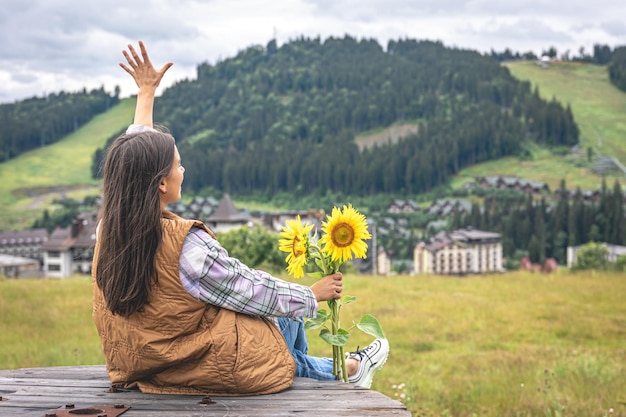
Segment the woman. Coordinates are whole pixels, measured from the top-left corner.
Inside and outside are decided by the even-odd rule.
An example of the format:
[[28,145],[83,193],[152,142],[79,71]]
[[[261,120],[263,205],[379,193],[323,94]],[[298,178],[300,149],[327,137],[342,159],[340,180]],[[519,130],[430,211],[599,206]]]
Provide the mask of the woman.
[[[141,57],[131,45],[123,53],[128,63],[119,65],[133,77],[139,89],[133,125],[109,147],[104,164],[103,199],[93,265],[94,320],[100,337],[110,379],[113,385],[125,388],[138,388],[145,392],[227,395],[273,394],[292,385],[294,375],[324,380],[334,379],[331,359],[308,356],[306,338],[300,317],[315,317],[319,302],[341,297],[343,276],[339,273],[322,278],[309,287],[287,282],[248,267],[227,254],[210,230],[200,221],[183,219],[167,211],[167,205],[179,200],[185,172],[173,136],[153,129],[153,108],[155,91],[172,62],[157,70],[153,67],[143,43],[139,42]],[[388,342],[381,338],[364,349],[349,354],[347,365],[350,382],[369,388],[374,373],[385,363],[389,349]]]

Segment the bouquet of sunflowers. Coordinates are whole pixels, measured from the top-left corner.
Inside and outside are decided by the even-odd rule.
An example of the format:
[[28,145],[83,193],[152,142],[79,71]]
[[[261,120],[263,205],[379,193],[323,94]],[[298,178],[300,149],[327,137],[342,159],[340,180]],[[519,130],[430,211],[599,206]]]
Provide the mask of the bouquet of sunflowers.
[[[319,278],[336,273],[344,263],[354,258],[365,258],[368,246],[365,240],[371,239],[365,216],[357,211],[351,204],[340,209],[334,206],[331,213],[322,224],[323,235],[317,240],[317,232],[311,237],[312,224],[303,224],[299,216],[295,219],[286,221],[279,242],[279,250],[288,253],[286,260],[288,273],[295,278],[302,278],[305,274],[304,267],[313,260],[317,268],[316,272],[306,274],[312,277]],[[339,318],[341,307],[357,300],[352,296],[344,296],[340,299],[327,300],[329,311],[320,308],[316,317],[306,322],[305,329],[310,330],[321,328],[319,336],[333,348],[333,373],[341,380],[348,381],[345,360],[344,347],[349,339],[351,329],[355,327],[368,334],[378,338],[384,338],[382,328],[376,318],[370,314],[365,315],[348,330],[341,327]]]

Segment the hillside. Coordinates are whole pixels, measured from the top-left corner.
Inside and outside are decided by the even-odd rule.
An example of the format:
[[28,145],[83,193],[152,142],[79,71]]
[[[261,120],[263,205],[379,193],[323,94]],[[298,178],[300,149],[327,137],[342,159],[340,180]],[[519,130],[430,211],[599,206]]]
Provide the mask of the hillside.
[[[543,100],[531,90],[529,83],[517,80],[495,60],[472,51],[448,48],[437,42],[408,40],[390,41],[385,49],[374,40],[358,40],[347,36],[340,39],[299,39],[278,47],[273,41],[265,47],[251,47],[236,56],[213,65],[199,65],[197,79],[182,82],[165,91],[157,107],[155,119],[168,126],[176,136],[188,171],[184,185],[189,193],[211,187],[239,195],[288,193],[297,196],[332,193],[368,196],[384,193],[420,194],[445,184],[461,169],[478,163],[519,154],[526,142],[550,146],[572,146],[578,142],[578,130],[570,110],[556,102]],[[391,139],[375,148],[355,145],[355,137],[360,145],[371,140],[370,134],[389,129]],[[394,131],[401,127],[406,133],[401,141]]]
[[592,146],[599,154],[616,156],[621,162],[626,162],[626,94],[618,89],[609,82],[606,66],[568,62],[556,62],[544,68],[539,66],[532,62],[521,61],[504,64],[514,76],[522,80],[530,81],[534,87],[538,87],[541,96],[548,100],[555,98],[564,105],[570,104],[576,121],[580,129],[580,140],[583,147]]
[[[544,68],[527,61],[516,61],[502,64],[509,69],[514,77],[531,83],[533,89],[537,87],[541,96],[547,100],[555,99],[565,106],[570,105],[576,122],[580,129],[581,153],[577,156],[562,157],[554,155],[544,148],[532,147],[534,159],[522,161],[517,158],[506,158],[475,165],[463,170],[455,178],[452,185],[456,188],[476,176],[489,175],[516,175],[525,178],[548,183],[552,189],[556,189],[561,179],[565,179],[568,188],[599,189],[602,177],[590,171],[590,166],[587,162],[586,148],[592,146],[596,155],[616,156],[622,163],[626,162],[626,127],[624,116],[626,112],[626,93],[621,92],[609,82],[606,66],[568,62],[558,62]],[[623,182],[625,177],[617,173],[606,177],[607,183],[612,184],[617,179]]]
[[[157,120],[171,127],[179,142],[188,172],[185,183],[192,183],[199,178],[208,178],[209,182],[191,187],[185,191],[186,196],[216,184],[214,177],[233,171],[234,177],[244,178],[264,184],[281,181],[286,185],[295,178],[293,168],[284,172],[285,178],[276,177],[277,172],[250,169],[252,165],[274,166],[290,166],[297,155],[287,149],[313,150],[327,146],[321,155],[336,166],[324,174],[324,166],[298,159],[301,169],[309,169],[309,176],[324,178],[342,190],[336,178],[365,176],[365,183],[377,181],[387,194],[406,194],[407,189],[384,179],[383,173],[398,175],[397,167],[409,168],[399,156],[414,155],[416,174],[423,180],[421,168],[432,163],[441,150],[445,156],[456,149],[440,136],[454,136],[452,126],[466,134],[470,118],[480,120],[480,115],[471,101],[462,98],[464,89],[458,84],[457,105],[441,94],[444,80],[457,79],[456,83],[471,85],[478,69],[491,70],[501,87],[480,83],[481,88],[504,92],[513,87],[520,89],[521,95],[512,98],[530,97],[524,91],[532,92],[537,85],[542,98],[551,101],[553,96],[565,107],[570,105],[584,145],[592,144],[598,152],[621,156],[626,154],[626,143],[620,140],[626,132],[621,116],[626,108],[626,95],[609,84],[605,67],[588,64],[564,63],[544,69],[526,61],[503,64],[512,74],[528,84],[519,84],[494,68],[491,61],[469,51],[448,50],[437,43],[401,45],[415,55],[411,60],[426,56],[440,61],[449,72],[444,79],[437,82],[439,99],[425,106],[432,93],[419,93],[422,114],[404,114],[402,119],[377,126],[364,124],[359,131],[338,127],[343,133],[322,135],[310,143],[320,121],[297,114],[307,95],[320,101],[318,87],[299,92],[286,88],[279,97],[271,93],[247,96],[242,88],[260,77],[270,82],[269,68],[248,68],[241,76],[242,66],[252,57],[263,62],[263,49],[253,49],[215,66],[199,65],[198,72],[213,73],[213,87],[221,87],[221,106],[213,108],[200,91],[208,81],[204,77],[201,85],[186,81],[167,91],[157,101]],[[132,118],[134,100],[125,100],[117,106],[59,142],[30,152],[0,165],[0,206],[4,213],[0,222],[0,230],[28,227],[52,199],[64,196],[94,195],[97,191],[97,182],[91,178],[91,159],[96,149],[103,147],[107,139],[125,127]],[[559,156],[551,153],[548,146],[528,141],[523,147],[533,155],[532,160],[521,160],[513,154],[482,163],[477,159],[460,160],[459,171],[441,174],[431,170],[431,181],[450,181],[454,189],[478,175],[514,175],[545,182],[556,190],[561,179],[565,179],[569,188],[598,189],[601,179],[587,168],[585,151],[577,156]],[[264,110],[281,110],[291,125],[284,125],[282,119],[268,128],[270,119],[263,119],[267,130],[258,138],[267,141],[268,162],[262,158],[263,140],[243,146],[256,152],[253,164],[233,157],[238,142],[221,151],[219,123],[208,131],[206,122],[191,123],[193,111],[216,117],[218,110],[225,112],[226,119],[216,118],[221,123],[234,123],[233,112],[256,111],[259,103],[249,108],[239,104],[227,107],[232,90],[237,86],[240,101],[279,98],[279,107],[268,107]],[[301,41],[283,53],[294,58],[309,47],[318,54],[324,48],[316,41]],[[436,145],[425,154],[421,148],[406,148],[407,143],[418,143],[414,136],[425,131],[430,126],[430,133],[423,138]],[[347,87],[335,88],[323,94],[324,99],[335,97],[354,99]],[[367,42],[359,47],[391,65],[376,45]],[[302,137],[280,139],[281,135],[292,130],[296,122],[300,124]],[[289,70],[280,63],[285,79],[303,72],[298,65]],[[443,112],[444,118],[458,121],[445,127],[441,118],[428,118],[429,112]],[[369,151],[369,159],[356,159],[359,152],[354,144]],[[238,172],[233,165],[224,164],[224,158],[238,162],[247,171]],[[341,171],[335,167],[358,163],[365,174],[355,168]],[[336,112],[332,107],[321,113],[330,117],[346,109],[341,106]],[[404,50],[403,65],[410,67],[410,54]],[[250,120],[272,114],[257,113],[248,115]],[[597,146],[597,131],[602,132],[602,147]],[[457,67],[445,67],[454,58],[458,58]],[[233,131],[245,126],[252,128],[239,120]],[[390,145],[373,149],[373,144],[382,142]],[[194,93],[201,105],[194,111]],[[322,78],[318,69],[308,74]],[[454,160],[442,160],[449,169]],[[293,195],[307,195],[304,188]],[[369,112],[381,112],[368,104]],[[326,79],[326,83],[349,81]],[[482,123],[489,127],[488,119],[482,119]],[[606,178],[611,183],[619,176]],[[258,92],[262,85],[256,85],[253,90]],[[175,106],[186,101],[187,107]],[[347,47],[338,42],[335,48]],[[379,99],[394,98],[382,95]],[[355,41],[348,38],[348,46]],[[408,71],[409,78],[416,74]],[[404,108],[411,109],[408,101]]]
[[91,178],[91,170],[92,158],[95,150],[102,146],[110,136],[114,135],[131,122],[135,104],[135,99],[125,99],[107,112],[97,116],[81,128],[54,144],[27,152],[0,165],[0,208],[3,213],[0,222],[0,230],[19,229],[31,226],[33,222],[52,201],[63,196],[74,197],[89,194],[94,195],[98,193],[98,181]]

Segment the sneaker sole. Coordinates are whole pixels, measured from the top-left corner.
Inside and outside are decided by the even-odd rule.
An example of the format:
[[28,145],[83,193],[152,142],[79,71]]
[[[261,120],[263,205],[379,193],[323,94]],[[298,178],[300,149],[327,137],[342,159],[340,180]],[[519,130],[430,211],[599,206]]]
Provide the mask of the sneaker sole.
[[369,374],[361,383],[357,384],[356,383],[354,387],[365,388],[369,389],[371,386],[373,382],[373,378],[376,373],[381,369],[383,368],[387,361],[389,354],[389,353],[386,354],[380,366],[375,367],[373,371],[369,373]]

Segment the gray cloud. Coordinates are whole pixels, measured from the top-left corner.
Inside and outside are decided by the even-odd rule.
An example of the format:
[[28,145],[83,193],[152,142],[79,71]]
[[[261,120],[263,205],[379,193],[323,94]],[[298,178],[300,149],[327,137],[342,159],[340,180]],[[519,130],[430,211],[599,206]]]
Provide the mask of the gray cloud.
[[428,16],[446,13],[450,15],[455,15],[461,13],[466,9],[466,5],[458,0],[441,0],[437,1],[423,0],[388,0],[384,1],[374,0],[346,0],[342,1],[328,0],[308,0],[315,8],[316,13],[323,16],[339,16],[348,21],[360,20],[366,22],[375,22],[383,18],[427,18]]
[[[502,50],[508,47],[518,52],[525,52],[533,49],[530,45],[536,45],[539,39],[541,47],[546,49],[551,46],[573,42],[574,40],[568,33],[557,29],[537,19],[522,19],[512,22],[505,22],[494,20],[489,21],[477,28],[466,28],[461,30],[461,32],[475,39],[491,39],[496,50]],[[519,50],[524,45],[530,49]],[[509,45],[518,45],[518,48],[513,48]]]
[[123,94],[134,93],[134,83],[116,64],[122,60],[121,50],[130,42],[145,41],[156,66],[170,60],[176,63],[164,81],[164,87],[180,79],[194,77],[196,64],[228,58],[250,45],[265,45],[275,34],[280,44],[301,36],[321,37],[350,35],[377,39],[384,47],[388,39],[407,38],[442,40],[444,44],[482,51],[510,49],[521,52],[531,50],[537,53],[551,46],[560,50],[576,50],[583,45],[588,52],[596,42],[613,46],[626,44],[626,24],[621,17],[626,15],[626,2],[574,0],[565,3],[548,0],[521,0],[510,2],[491,0],[278,0],[271,2],[252,0],[109,0],[102,2],[75,0],[3,0],[0,4],[0,103],[60,90],[75,91],[83,87],[94,88],[104,85],[110,92],[115,85],[121,85]]
[[626,45],[626,22],[623,20],[610,20],[600,24],[600,27],[609,34],[613,36],[618,37],[624,40],[624,45]]

